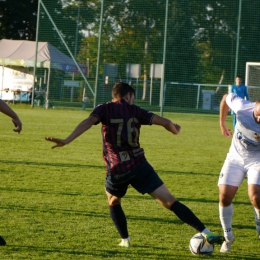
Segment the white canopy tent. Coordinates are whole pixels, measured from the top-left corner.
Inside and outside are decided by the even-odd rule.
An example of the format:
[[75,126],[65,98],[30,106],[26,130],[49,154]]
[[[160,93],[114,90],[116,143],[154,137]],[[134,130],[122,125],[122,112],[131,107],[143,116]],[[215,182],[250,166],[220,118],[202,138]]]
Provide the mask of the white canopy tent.
[[[2,39],[0,42],[0,66],[5,67],[22,67],[33,68],[35,63],[36,42],[32,41],[16,40],[12,40]],[[37,55],[37,61],[36,68],[44,68],[48,69],[48,73],[47,90],[49,89],[50,73],[52,69],[60,70],[66,72],[72,72],[79,73],[78,66],[85,75],[87,72],[87,67],[79,62],[77,67],[73,59],[63,53],[51,44],[47,42],[38,42]],[[0,90],[2,91],[8,87],[3,85],[4,79],[4,73],[0,76]],[[2,71],[4,72],[4,69]]]

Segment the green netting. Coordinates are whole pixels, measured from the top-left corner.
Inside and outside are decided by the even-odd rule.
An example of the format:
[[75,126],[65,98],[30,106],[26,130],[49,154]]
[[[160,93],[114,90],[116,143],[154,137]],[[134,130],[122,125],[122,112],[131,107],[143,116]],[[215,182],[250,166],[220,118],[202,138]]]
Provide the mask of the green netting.
[[[233,85],[236,74],[240,75],[245,79],[246,62],[258,62],[258,41],[260,37],[259,24],[260,17],[258,11],[260,7],[260,1],[245,0],[235,1],[176,0],[168,1],[135,0],[73,1],[64,1],[41,0],[37,41],[50,43],[63,53],[79,63],[88,67],[86,72],[51,69],[48,96],[49,105],[60,106],[91,107],[111,99],[111,89],[116,81],[126,81],[133,85],[137,91],[136,100],[137,104],[150,110],[159,111],[208,112],[213,113],[219,109],[219,102],[223,94],[228,92],[228,85]],[[44,78],[45,70],[37,69],[37,77]],[[254,82],[254,88],[258,86],[259,82]],[[44,81],[43,87],[47,88],[47,82]]]

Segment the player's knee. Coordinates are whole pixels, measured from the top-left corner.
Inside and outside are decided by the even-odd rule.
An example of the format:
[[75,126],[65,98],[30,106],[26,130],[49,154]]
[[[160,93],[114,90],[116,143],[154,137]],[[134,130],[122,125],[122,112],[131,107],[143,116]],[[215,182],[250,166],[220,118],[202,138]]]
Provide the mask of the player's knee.
[[121,199],[117,197],[113,196],[109,198],[108,201],[109,205],[112,206],[119,205],[121,203]]
[[229,196],[225,194],[220,194],[219,199],[219,203],[222,207],[226,207],[230,205],[232,202],[232,197]]
[[165,201],[161,201],[159,202],[163,205],[162,206],[169,210],[171,210],[172,205],[177,201],[174,197],[170,197],[172,198],[167,198],[169,199]]
[[250,195],[250,200],[252,205],[255,207],[260,209],[260,198],[259,194],[255,193],[254,193]]

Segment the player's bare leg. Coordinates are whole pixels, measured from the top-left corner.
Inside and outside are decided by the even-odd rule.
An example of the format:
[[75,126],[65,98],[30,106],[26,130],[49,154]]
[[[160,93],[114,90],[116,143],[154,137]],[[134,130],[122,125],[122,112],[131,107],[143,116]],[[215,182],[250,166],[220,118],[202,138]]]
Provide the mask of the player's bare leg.
[[170,210],[171,207],[177,200],[170,192],[167,187],[166,188],[165,184],[164,184],[151,193],[149,194],[158,201],[161,205]]
[[248,195],[252,204],[254,208],[255,219],[256,225],[257,234],[259,239],[260,239],[260,185],[253,184],[249,184],[248,187]]

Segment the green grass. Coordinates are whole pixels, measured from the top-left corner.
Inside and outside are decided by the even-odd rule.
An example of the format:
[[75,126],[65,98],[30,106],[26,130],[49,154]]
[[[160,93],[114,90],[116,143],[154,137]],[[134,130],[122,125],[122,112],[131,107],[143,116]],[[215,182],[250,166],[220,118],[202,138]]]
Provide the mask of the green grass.
[[[120,240],[110,218],[104,188],[105,170],[102,158],[100,125],[94,126],[86,133],[67,146],[59,149],[50,149],[52,144],[44,140],[45,136],[65,137],[83,120],[88,116],[89,112],[77,110],[63,110],[36,108],[32,109],[17,105],[11,105],[23,122],[23,132],[19,135],[13,132],[10,118],[0,114],[0,155],[0,191],[1,195],[0,208],[0,233],[7,240],[7,247],[0,247],[0,259],[53,259],[57,260],[80,259],[193,259],[198,258],[190,253],[188,246],[189,240],[196,231],[179,221],[175,215],[163,208],[147,195],[142,195],[130,188],[122,203],[127,218],[130,235],[134,247],[127,249],[116,246]],[[174,114],[165,112],[165,115],[182,126],[182,131],[177,137],[157,126],[143,126],[140,139],[141,145],[145,150],[147,158],[176,197],[193,210],[209,229],[215,232],[222,233],[218,215],[218,198],[217,179],[231,140],[222,136],[219,129],[218,115]],[[219,253],[220,246],[216,246],[211,259],[259,259],[259,242],[256,235],[253,212],[247,196],[246,180],[241,187],[234,201],[235,214],[233,224],[236,241],[229,255]]]

